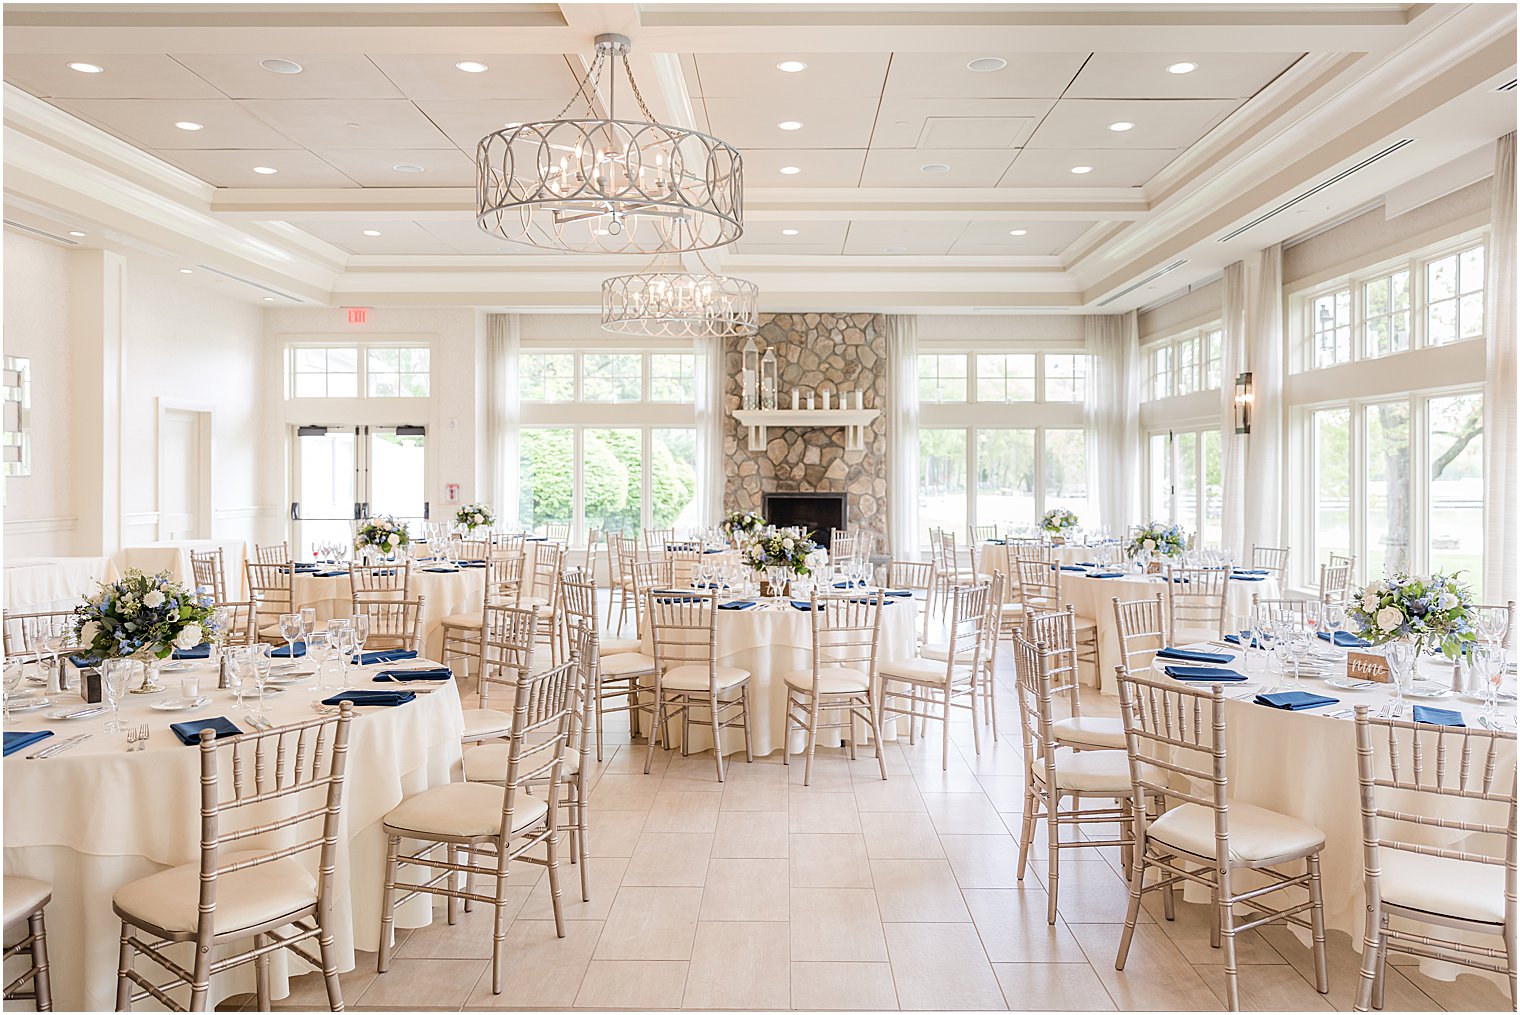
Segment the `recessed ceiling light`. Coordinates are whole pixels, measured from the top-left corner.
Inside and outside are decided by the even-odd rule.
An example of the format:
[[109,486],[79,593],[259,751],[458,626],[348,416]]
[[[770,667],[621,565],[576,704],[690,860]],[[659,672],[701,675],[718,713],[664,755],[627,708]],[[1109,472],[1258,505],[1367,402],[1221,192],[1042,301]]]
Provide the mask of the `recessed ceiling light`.
[[193,269],[186,268],[182,268],[178,271],[183,274],[191,274]]
[[973,72],[994,72],[1007,67],[1007,59],[995,57],[983,57],[971,60],[966,67]]
[[88,74],[98,74],[103,72],[103,67],[98,65],[84,62],[70,62],[67,67],[77,72]]
[[482,73],[488,70],[488,65],[475,61],[462,61],[455,64],[456,68],[463,72],[475,74]]
[[884,249],[886,254],[902,254],[907,252],[907,248],[902,246],[889,246]]
[[787,73],[796,73],[804,71],[807,67],[807,63],[797,60],[786,60],[776,64],[777,69]]
[[411,174],[416,174],[424,172],[424,168],[420,165],[409,163],[393,164],[393,171],[400,173]]
[[253,168],[253,172],[263,175],[272,175],[278,172],[276,168],[264,166],[257,166]]
[[274,301],[274,297],[270,296],[266,296],[261,299],[266,302],[270,302]]
[[260,61],[260,66],[267,71],[274,73],[287,75],[300,74],[303,69],[302,65],[294,61],[280,58],[268,58]]
[[1071,173],[1081,175],[1092,172],[1093,168],[1092,166],[1076,166],[1071,169]]
[[931,163],[921,166],[921,172],[933,174],[944,173],[950,171],[951,167],[947,164],[939,163]]
[[379,230],[367,229],[363,231],[363,235],[371,237],[377,237],[383,234]]
[[801,168],[794,166],[782,166],[779,171],[785,175],[795,175],[801,172]]
[[789,236],[794,236],[799,234],[799,230],[794,228],[789,228],[781,230],[782,235]]
[[793,131],[801,129],[803,125],[800,121],[788,120],[777,123],[778,128],[788,131]]
[[80,238],[85,237],[86,233],[81,231],[73,230],[68,232],[71,237]]
[[1027,235],[1028,229],[1014,229],[1010,231],[1009,235],[1014,236],[1022,236]]
[[1115,132],[1123,132],[1131,130],[1135,126],[1134,123],[1126,121],[1121,121],[1110,124],[1108,129]]
[[203,125],[199,123],[191,121],[179,121],[174,124],[179,129],[187,131],[198,131],[203,129]]
[[1173,64],[1167,67],[1168,72],[1179,75],[1190,73],[1196,70],[1198,65],[1196,63],[1183,61]]

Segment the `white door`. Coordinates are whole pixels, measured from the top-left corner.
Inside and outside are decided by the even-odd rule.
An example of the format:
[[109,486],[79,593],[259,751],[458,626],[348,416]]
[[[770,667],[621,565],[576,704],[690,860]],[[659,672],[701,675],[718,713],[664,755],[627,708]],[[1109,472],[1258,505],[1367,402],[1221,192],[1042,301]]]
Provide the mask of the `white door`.
[[203,422],[204,413],[181,409],[166,409],[161,413],[158,456],[159,484],[159,539],[178,540],[204,538],[208,535],[202,494],[205,487],[204,463],[206,434]]

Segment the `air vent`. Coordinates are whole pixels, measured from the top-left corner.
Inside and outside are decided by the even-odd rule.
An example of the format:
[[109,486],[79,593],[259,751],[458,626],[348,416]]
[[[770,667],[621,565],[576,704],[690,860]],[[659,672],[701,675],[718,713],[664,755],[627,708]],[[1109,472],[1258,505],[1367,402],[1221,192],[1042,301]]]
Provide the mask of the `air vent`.
[[1511,79],[1510,81],[1495,88],[1494,91],[1498,92],[1515,91],[1517,87],[1517,79]]
[[1318,194],[1378,161],[1413,143],[1415,139],[1400,139],[1395,143],[1276,207],[1242,226],[1219,238],[1216,242],[1225,243],[1234,239],[1258,225],[1286,211],[1301,202]]
[[77,239],[57,234],[6,218],[2,220],[6,226],[31,235],[67,246],[79,246]]
[[1105,306],[1145,286],[1166,274],[1188,263],[1187,259],[1180,259],[1145,277],[1126,288],[1100,301],[1096,305],[1100,307]]
[[223,270],[213,266],[199,263],[197,267],[202,270],[228,280],[243,284],[272,295],[298,303],[303,303],[307,301],[293,294]]

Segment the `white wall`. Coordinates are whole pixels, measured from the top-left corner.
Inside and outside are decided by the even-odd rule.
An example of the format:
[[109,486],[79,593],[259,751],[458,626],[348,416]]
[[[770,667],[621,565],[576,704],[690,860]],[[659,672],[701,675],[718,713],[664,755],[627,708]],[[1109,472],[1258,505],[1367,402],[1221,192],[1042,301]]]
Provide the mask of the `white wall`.
[[1055,315],[920,315],[917,320],[919,342],[960,341],[979,343],[1006,343],[1010,345],[1031,345],[1046,349],[1063,347],[1078,348],[1085,344],[1084,317],[1079,314]]

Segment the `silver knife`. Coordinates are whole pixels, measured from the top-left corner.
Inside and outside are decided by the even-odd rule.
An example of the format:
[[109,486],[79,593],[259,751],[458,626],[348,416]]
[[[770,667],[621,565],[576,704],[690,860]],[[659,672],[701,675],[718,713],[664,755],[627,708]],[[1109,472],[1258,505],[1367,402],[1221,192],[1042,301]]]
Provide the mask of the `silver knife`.
[[80,734],[25,756],[29,759],[45,759],[71,748],[91,738],[94,734]]
[[110,710],[108,706],[99,706],[80,709],[67,713],[59,717],[63,719],[71,719],[88,717],[105,713]]

